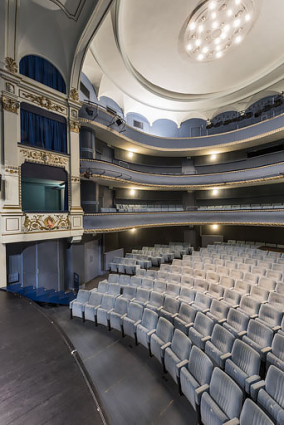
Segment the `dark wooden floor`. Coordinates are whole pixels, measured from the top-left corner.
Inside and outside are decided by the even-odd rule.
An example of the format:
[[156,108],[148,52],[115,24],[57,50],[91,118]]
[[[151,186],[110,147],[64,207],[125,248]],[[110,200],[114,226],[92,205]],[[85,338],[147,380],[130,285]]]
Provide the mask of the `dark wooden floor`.
[[135,346],[134,342],[129,336],[122,339],[120,333],[115,330],[109,332],[105,327],[100,325],[96,328],[93,323],[84,323],[79,319],[70,320],[68,309],[64,307],[56,307],[49,310],[48,314],[56,321],[68,336],[78,351],[92,379],[104,408],[108,416],[111,425],[195,425],[197,421],[196,415],[188,401],[184,396],[179,396],[177,386],[168,374],[163,374],[161,364],[154,357],[150,358],[146,349],[142,346]]
[[[13,294],[0,291],[0,333],[1,337],[0,352],[0,425],[99,425],[104,423],[102,416],[97,410],[98,405],[84,378],[78,365],[68,346],[60,333],[50,320],[37,306],[25,299]],[[68,307],[63,311],[68,312]]]

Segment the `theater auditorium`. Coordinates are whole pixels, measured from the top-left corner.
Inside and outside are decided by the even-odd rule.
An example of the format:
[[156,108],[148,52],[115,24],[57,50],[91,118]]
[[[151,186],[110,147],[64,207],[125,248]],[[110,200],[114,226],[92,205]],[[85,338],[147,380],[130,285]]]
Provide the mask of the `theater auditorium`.
[[284,0],[1,0],[0,5],[0,223],[0,425],[284,425]]

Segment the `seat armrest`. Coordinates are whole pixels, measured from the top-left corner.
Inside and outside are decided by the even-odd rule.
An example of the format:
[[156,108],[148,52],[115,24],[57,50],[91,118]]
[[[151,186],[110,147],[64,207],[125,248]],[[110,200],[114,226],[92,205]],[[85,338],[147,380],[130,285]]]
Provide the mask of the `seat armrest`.
[[247,334],[247,331],[244,330],[244,331],[239,332],[238,335],[240,337],[241,337]]
[[221,360],[225,360],[229,359],[232,355],[232,354],[228,352],[226,353],[225,353],[222,355],[220,357]]
[[168,342],[166,343],[160,347],[162,352],[166,350],[165,349],[171,346],[171,342]]
[[73,305],[73,304],[75,300],[72,300],[69,304],[69,309],[72,309]]
[[211,336],[207,336],[205,337],[204,337],[200,340],[203,342],[205,342],[211,340]]
[[250,392],[250,394],[253,400],[256,401],[257,399],[258,391],[259,393],[260,389],[265,388],[265,382],[266,381],[262,380],[251,385]]
[[194,322],[189,322],[191,323],[187,323],[185,326],[186,329],[187,327],[187,329],[193,326]]
[[239,419],[235,418],[232,419],[224,423],[223,425],[238,425],[240,424]]
[[124,319],[127,315],[127,313],[126,313],[122,315],[121,318],[122,319]]
[[233,308],[235,309],[239,307],[239,304],[234,304],[236,305],[232,305],[232,309]]
[[252,385],[260,381],[260,379],[261,379],[259,375],[253,375],[249,377],[245,380],[245,389],[248,394],[250,394],[250,389]]
[[203,393],[208,391],[209,389],[209,385],[207,384],[205,384],[195,389],[196,399],[197,404],[200,405],[200,403],[201,397]]
[[258,314],[254,314],[249,317],[252,319],[254,319],[258,317]]
[[265,354],[272,351],[272,347],[268,346],[266,347],[265,347],[262,349],[260,351]]
[[216,299],[219,301],[220,301],[224,298],[222,297],[217,297]]
[[266,300],[262,301],[261,300],[261,304],[267,304],[269,302]]
[[141,320],[139,320],[133,324],[135,325],[136,326],[141,323]]
[[151,330],[146,334],[150,337],[152,334],[156,333],[156,329],[151,329],[153,330]]
[[178,313],[176,313],[171,316],[173,319],[178,316]]
[[114,308],[111,309],[106,313],[109,314],[113,311],[114,311]]
[[274,327],[271,329],[275,332],[281,329],[281,326],[278,325]]
[[163,306],[159,306],[161,307],[158,307],[157,311],[161,311],[163,308]]
[[222,324],[228,320],[224,318],[222,319],[221,319],[217,322],[220,324]]
[[210,309],[206,308],[208,309],[205,309],[202,311],[204,314],[210,311]]
[[179,370],[183,367],[187,365],[189,361],[187,360],[183,360],[176,364],[176,368]]

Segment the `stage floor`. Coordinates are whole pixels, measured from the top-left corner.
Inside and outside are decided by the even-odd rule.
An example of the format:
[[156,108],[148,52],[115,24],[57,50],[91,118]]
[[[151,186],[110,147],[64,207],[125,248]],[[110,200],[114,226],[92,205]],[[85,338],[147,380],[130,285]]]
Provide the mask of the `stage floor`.
[[[98,405],[96,397],[85,378],[75,356],[71,354],[72,349],[61,333],[43,309],[26,299],[0,290],[0,333],[1,337],[0,354],[1,373],[0,378],[0,425],[100,425],[106,423]],[[64,309],[68,314],[68,308]]]

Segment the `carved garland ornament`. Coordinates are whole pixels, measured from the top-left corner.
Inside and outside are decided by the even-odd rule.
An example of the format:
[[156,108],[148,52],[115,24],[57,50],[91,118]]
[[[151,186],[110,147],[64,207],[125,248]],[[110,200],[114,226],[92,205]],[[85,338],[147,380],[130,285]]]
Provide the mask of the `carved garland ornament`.
[[79,133],[80,131],[81,126],[78,122],[74,121],[70,121],[70,131],[72,132]]
[[49,110],[55,111],[61,113],[65,113],[65,108],[54,103],[48,98],[44,96],[36,95],[35,95],[28,93],[22,92],[22,94],[24,98],[29,100],[33,103],[37,104],[37,105],[45,108]]
[[15,113],[17,114],[20,106],[19,102],[13,99],[9,98],[5,96],[2,96],[2,101],[3,109],[10,112]]
[[61,166],[62,167],[66,166],[67,164],[68,159],[61,156],[41,151],[26,149],[20,149],[20,151],[23,155],[25,159],[30,160],[34,162],[43,163],[49,165]]
[[23,226],[24,226],[24,232],[41,231],[66,230],[69,229],[71,225],[68,216],[62,215],[52,215],[47,216],[41,215],[34,215],[30,218],[26,213],[24,216],[25,218]]
[[6,69],[12,73],[17,73],[18,71],[18,67],[16,62],[13,58],[9,57],[6,57],[5,60],[5,65]]
[[70,98],[73,100],[78,102],[79,100],[79,95],[77,89],[73,88],[70,91]]

